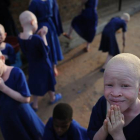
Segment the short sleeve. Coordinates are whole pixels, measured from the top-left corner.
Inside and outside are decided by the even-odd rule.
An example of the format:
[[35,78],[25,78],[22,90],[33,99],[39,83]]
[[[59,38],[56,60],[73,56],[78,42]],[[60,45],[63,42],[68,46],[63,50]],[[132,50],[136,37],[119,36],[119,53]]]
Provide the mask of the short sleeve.
[[93,138],[96,133],[101,127],[103,124],[103,122],[106,116],[106,100],[104,96],[102,96],[98,101],[94,107],[93,106],[92,112],[90,118],[90,120],[87,132],[88,134],[88,138],[89,136],[90,140],[93,140]]
[[15,68],[15,78],[16,86],[17,90],[16,88],[17,92],[19,92],[22,96],[26,97],[30,97],[31,96],[30,93],[26,80],[25,76],[23,72],[20,68],[16,68],[15,66],[14,70]]
[[87,129],[81,126],[80,125],[79,123],[74,120],[73,120],[69,129],[70,129],[69,132],[70,130],[69,135],[68,137],[73,136],[71,139],[76,140],[89,140],[87,133]]
[[53,126],[53,121],[52,123],[53,119],[51,118],[50,118],[47,123],[45,127],[44,136],[43,134],[43,139],[41,140],[56,140],[54,135]]
[[37,45],[38,43],[39,49],[41,52],[44,58],[50,67],[52,67],[52,65],[49,59],[49,47],[45,45],[45,44],[43,40],[40,36],[36,35],[35,36],[37,41],[38,39]]
[[127,26],[125,21],[123,19],[122,24],[122,31],[125,32],[127,31]]
[[7,53],[9,61],[11,64],[12,64],[16,63],[15,62],[16,57],[14,49],[9,43],[8,46],[9,44],[8,51],[8,55]]

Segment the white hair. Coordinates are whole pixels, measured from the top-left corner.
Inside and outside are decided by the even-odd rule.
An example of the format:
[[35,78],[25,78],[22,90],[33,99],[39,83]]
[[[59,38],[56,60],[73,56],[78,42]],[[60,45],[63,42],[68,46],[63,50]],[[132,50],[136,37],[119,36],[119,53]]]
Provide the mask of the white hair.
[[136,77],[140,79],[140,59],[136,56],[132,54],[128,53],[123,53],[119,54],[115,56],[111,59],[109,61],[106,66],[105,70],[105,74],[110,68],[110,66],[116,66],[116,67],[120,66],[124,67],[129,70],[131,71],[131,73],[135,74]]
[[122,18],[125,20],[130,21],[130,15],[127,13],[123,13]]

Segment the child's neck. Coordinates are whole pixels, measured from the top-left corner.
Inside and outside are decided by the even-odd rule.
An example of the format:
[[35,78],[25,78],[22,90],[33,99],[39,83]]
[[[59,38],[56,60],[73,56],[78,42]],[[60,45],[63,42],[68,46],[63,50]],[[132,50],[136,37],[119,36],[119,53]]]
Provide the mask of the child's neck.
[[29,36],[33,35],[33,31],[27,28],[24,28],[22,33],[20,35],[21,38],[24,39],[28,39],[29,37]]
[[7,43],[4,42],[0,43],[0,51],[5,49],[6,44]]
[[4,81],[8,81],[7,80],[9,77],[11,71],[13,67],[5,65],[4,66],[3,72],[2,76],[1,76]]

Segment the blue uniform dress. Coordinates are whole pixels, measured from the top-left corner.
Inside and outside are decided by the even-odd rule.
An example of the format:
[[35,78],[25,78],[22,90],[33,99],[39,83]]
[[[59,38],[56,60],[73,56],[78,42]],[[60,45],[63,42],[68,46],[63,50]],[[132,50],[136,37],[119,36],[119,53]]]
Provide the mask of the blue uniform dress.
[[60,36],[63,32],[62,24],[61,19],[59,12],[57,1],[58,0],[53,0],[53,14],[52,19],[55,25],[57,32],[58,36]]
[[9,56],[8,57],[8,58],[5,63],[8,65],[14,64],[16,60],[16,55],[14,49],[10,44],[6,43],[5,49],[1,50],[2,54]]
[[116,38],[115,34],[117,30],[120,30],[118,29],[122,28],[122,31],[125,32],[127,31],[127,26],[125,21],[118,17],[115,17],[110,20],[110,21],[105,27],[102,33],[102,36],[100,45],[99,50],[102,50],[103,52],[107,52],[111,55],[114,56],[120,53]]
[[[1,92],[0,93],[0,126],[4,139],[5,140],[39,140],[42,138],[44,131],[44,125],[42,122],[28,103],[21,103],[17,101],[16,101],[5,94]],[[15,67],[15,68],[12,69],[9,77],[8,80],[5,81],[5,85],[6,85],[10,88],[18,92],[23,96],[25,97],[29,97],[31,95],[30,94],[26,81],[25,77],[21,69]]]
[[43,39],[38,35],[33,35],[28,38],[30,39],[22,39],[18,38],[21,49],[23,53],[26,57],[29,63],[29,76],[28,83],[31,94],[38,96],[42,96],[49,91],[55,91],[54,87],[56,83],[53,70],[52,68],[52,64],[48,56],[49,50],[48,46],[45,45]]
[[[106,100],[104,96],[102,96],[98,101],[94,107],[93,107],[91,115],[89,124],[87,132],[88,132],[88,137],[89,135],[90,140],[93,140],[93,138],[97,131],[101,128],[106,117],[107,108],[107,104]],[[128,125],[123,128],[123,131],[126,138],[126,140],[140,140],[140,114],[136,116]],[[107,140],[113,140],[113,139],[109,134],[106,139]]]
[[43,26],[47,26],[48,28],[48,32],[46,37],[47,37],[48,44],[50,48],[50,58],[53,64],[57,64],[57,61],[59,61],[63,59],[63,57],[60,45],[57,34],[57,31],[53,22],[52,18],[53,16],[54,0],[48,0],[44,1],[38,0],[32,0],[30,5],[29,6],[29,10],[35,14],[37,18],[38,22],[38,29],[42,28]]
[[53,118],[51,117],[48,121],[45,127],[45,131],[44,133],[43,140],[89,140],[89,139],[87,135],[87,131],[84,127],[80,126],[80,124],[74,120],[72,120],[71,124],[67,132],[61,137],[56,134],[53,128]]
[[96,8],[98,4],[98,0],[88,0],[85,4],[85,8],[83,11],[82,9],[82,13],[74,18],[71,24],[75,31],[84,39],[88,42],[91,43],[93,40],[96,33],[96,31],[98,19]]

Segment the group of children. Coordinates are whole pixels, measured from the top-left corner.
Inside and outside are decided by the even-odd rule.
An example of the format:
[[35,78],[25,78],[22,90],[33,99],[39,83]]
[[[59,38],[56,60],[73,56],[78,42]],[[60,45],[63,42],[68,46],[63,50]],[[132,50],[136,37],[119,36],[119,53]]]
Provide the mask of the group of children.
[[[50,99],[50,103],[53,104],[60,100],[62,97],[61,93],[55,94],[55,86],[56,82],[55,77],[58,73],[56,67],[57,61],[62,60],[63,58],[59,42],[58,37],[63,32],[58,11],[56,0],[31,0],[29,7],[29,11],[25,11],[20,14],[19,19],[24,32],[19,34],[18,39],[22,52],[26,57],[29,64],[28,73],[29,76],[27,85],[26,79],[24,74],[20,68],[12,66],[15,55],[12,46],[4,42],[6,35],[3,25],[0,25],[0,103],[0,127],[5,140],[114,140],[122,139],[120,140],[136,140],[140,139],[139,127],[140,111],[140,101],[138,98],[138,94],[140,94],[140,59],[134,55],[126,53],[119,54],[119,52],[115,36],[115,32],[121,27],[123,30],[123,44],[125,47],[125,37],[124,32],[126,32],[126,24],[130,19],[129,15],[125,13],[121,18],[112,18],[103,31],[101,43],[99,50],[108,51],[110,56],[107,60],[104,68],[104,96],[102,96],[93,108],[90,119],[88,129],[86,129],[79,125],[73,118],[73,111],[71,106],[65,103],[60,103],[56,105],[53,111],[53,116],[50,118],[45,126],[35,112],[38,110],[38,96],[42,96],[48,92]],[[89,0],[84,2],[86,7],[82,12],[82,13],[73,20],[72,26],[80,36],[86,39],[87,37],[87,45],[86,50],[89,51],[89,44],[95,36],[97,23],[97,16],[96,9],[98,1]],[[33,102],[29,104],[31,93],[33,97]],[[70,34],[63,33],[63,35],[70,38]],[[85,25],[89,28],[89,32],[86,28]],[[7,51],[8,53],[3,53]]]

